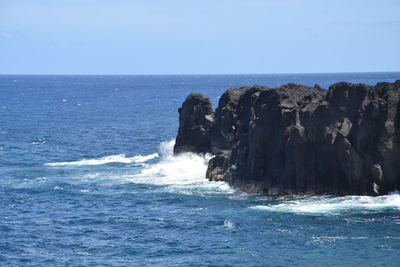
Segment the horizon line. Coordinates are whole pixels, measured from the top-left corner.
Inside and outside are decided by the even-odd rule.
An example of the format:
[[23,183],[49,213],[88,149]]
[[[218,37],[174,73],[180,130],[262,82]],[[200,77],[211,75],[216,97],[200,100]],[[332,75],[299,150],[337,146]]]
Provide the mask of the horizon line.
[[182,73],[171,74],[173,73],[167,74],[158,73],[152,74],[148,73],[140,74],[92,74],[88,73],[80,74],[73,74],[75,73],[67,74],[63,73],[47,74],[38,73],[10,74],[0,73],[0,76],[219,76],[226,75],[230,76],[239,75],[296,75],[319,74],[357,74],[394,73],[400,73],[400,70],[396,71],[359,71],[351,72],[347,71],[343,72],[299,72],[277,73],[213,73],[215,74],[209,73]]

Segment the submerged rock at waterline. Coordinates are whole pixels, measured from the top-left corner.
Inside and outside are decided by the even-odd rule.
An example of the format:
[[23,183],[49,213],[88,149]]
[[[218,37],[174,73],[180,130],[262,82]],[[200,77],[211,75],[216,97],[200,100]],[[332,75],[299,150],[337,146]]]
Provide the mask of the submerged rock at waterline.
[[337,83],[324,90],[318,86],[310,87],[294,84],[289,84],[276,88],[256,86],[229,89],[221,97],[214,113],[212,110],[210,100],[199,94],[190,94],[179,110],[180,116],[180,125],[174,149],[175,155],[182,152],[211,153],[216,156],[210,160],[206,176],[209,180],[227,181],[231,185],[248,192],[282,195],[289,194],[375,195],[386,194],[391,191],[400,190],[400,80],[393,83],[382,82],[372,86],[361,84]]

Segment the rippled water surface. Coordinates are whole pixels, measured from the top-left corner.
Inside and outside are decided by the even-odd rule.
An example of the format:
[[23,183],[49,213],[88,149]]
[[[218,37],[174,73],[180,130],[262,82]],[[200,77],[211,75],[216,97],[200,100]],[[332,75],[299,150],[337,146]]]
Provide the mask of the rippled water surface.
[[133,266],[137,265],[182,266],[192,265],[233,266],[398,266],[400,262],[400,195],[395,192],[391,195],[378,197],[355,196],[339,197],[269,197],[242,193],[221,182],[209,182],[204,179],[207,159],[190,153],[173,158],[172,149],[178,125],[177,110],[189,92],[200,92],[210,97],[215,104],[223,91],[231,87],[258,84],[272,87],[291,82],[313,85],[317,83],[326,88],[332,83],[342,81],[373,84],[379,81],[393,81],[400,78],[400,73],[368,73],[362,74],[257,75],[181,76],[0,76],[0,266]]

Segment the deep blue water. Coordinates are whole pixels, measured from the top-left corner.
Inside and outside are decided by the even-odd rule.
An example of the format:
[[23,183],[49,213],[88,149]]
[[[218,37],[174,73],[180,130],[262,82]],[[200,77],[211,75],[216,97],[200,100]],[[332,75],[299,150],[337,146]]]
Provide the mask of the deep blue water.
[[382,197],[296,197],[274,198],[246,194],[232,189],[224,183],[209,182],[204,179],[206,166],[204,158],[188,154],[175,158],[170,154],[178,124],[177,110],[189,92],[199,92],[211,97],[215,104],[223,91],[231,87],[259,84],[273,87],[289,82],[311,85],[318,84],[325,88],[335,82],[344,81],[374,84],[379,81],[394,81],[400,78],[400,73],[357,73],[353,74],[253,75],[111,76],[0,76],[0,266],[133,266],[137,265],[184,266],[190,265],[203,266],[400,266],[400,196],[396,194]]

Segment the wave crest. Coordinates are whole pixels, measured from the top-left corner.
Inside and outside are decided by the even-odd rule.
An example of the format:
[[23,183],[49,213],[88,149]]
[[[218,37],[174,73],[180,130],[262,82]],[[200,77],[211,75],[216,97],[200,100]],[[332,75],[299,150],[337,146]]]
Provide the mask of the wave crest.
[[264,205],[258,205],[250,207],[252,209],[269,211],[305,214],[334,214],[358,211],[361,212],[374,212],[388,210],[400,210],[400,195],[397,193],[394,194],[374,197],[368,196],[356,196],[334,197],[311,197],[303,199],[293,200],[284,200],[284,202],[278,204]]
[[85,159],[77,161],[65,162],[47,163],[44,165],[53,167],[62,166],[80,166],[85,165],[83,166],[94,165],[100,165],[110,163],[142,163],[160,156],[156,153],[144,156],[139,155],[131,157],[126,157],[125,154],[115,155],[108,156],[96,159]]
[[129,181],[136,183],[150,184],[160,186],[166,186],[168,190],[175,192],[191,194],[195,192],[199,193],[222,192],[234,192],[226,182],[210,182],[205,177],[209,159],[211,158],[211,155],[202,156],[192,153],[185,153],[175,156],[173,154],[173,147],[175,143],[175,140],[160,143],[160,151],[161,157],[159,162],[146,166],[139,172],[130,176]]

